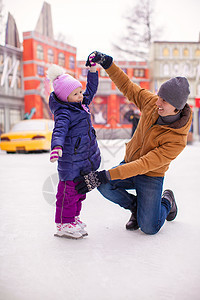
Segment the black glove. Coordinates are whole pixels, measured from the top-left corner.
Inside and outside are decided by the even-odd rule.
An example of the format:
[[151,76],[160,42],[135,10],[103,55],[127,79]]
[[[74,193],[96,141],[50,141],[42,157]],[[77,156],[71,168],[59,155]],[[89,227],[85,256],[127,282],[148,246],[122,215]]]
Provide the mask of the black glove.
[[[91,53],[88,57],[88,58],[86,62],[86,66],[92,67],[91,66],[90,60],[93,62],[100,64],[104,69],[108,69],[111,65],[113,61],[113,58],[112,57],[97,51],[95,51]],[[90,56],[93,56],[92,61],[90,58]]]
[[99,186],[103,183],[107,183],[109,180],[106,175],[106,171],[104,170],[99,172],[97,171],[91,171],[89,174],[78,177],[77,177],[73,180],[75,183],[79,182],[76,186],[75,188],[78,192],[80,194],[84,194],[90,191]]

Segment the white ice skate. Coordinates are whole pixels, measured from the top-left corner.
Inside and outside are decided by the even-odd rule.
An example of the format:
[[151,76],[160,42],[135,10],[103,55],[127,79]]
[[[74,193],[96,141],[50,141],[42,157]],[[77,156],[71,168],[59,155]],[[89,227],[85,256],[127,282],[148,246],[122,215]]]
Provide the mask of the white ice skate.
[[79,225],[81,229],[80,232],[83,236],[87,236],[88,234],[86,230],[85,231],[85,227],[88,226],[83,222],[81,221],[79,216],[76,216],[75,219],[75,224]]
[[57,232],[54,236],[67,238],[72,239],[79,239],[83,237],[82,233],[81,232],[82,229],[78,224],[74,223],[68,223],[60,224],[62,223],[58,223],[56,224],[57,230]]

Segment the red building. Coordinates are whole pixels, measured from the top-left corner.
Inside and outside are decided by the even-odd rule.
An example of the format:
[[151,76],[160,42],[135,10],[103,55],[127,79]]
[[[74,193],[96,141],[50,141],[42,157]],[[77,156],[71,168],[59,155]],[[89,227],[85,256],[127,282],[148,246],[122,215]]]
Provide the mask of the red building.
[[23,33],[23,60],[24,82],[24,91],[25,113],[30,113],[33,108],[35,111],[33,118],[46,118],[50,117],[48,106],[49,85],[45,78],[46,74],[46,71],[51,63],[57,64],[61,66],[67,70],[65,71],[75,77],[76,63],[76,48],[66,44],[54,40],[48,37],[34,31]]

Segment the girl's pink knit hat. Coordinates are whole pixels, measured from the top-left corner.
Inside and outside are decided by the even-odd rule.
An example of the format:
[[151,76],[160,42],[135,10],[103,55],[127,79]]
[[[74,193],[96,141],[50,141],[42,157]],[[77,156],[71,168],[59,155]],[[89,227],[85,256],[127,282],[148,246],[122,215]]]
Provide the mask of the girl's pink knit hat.
[[72,76],[68,74],[63,74],[65,73],[64,69],[59,66],[55,65],[51,65],[47,72],[48,79],[49,78],[52,82],[53,84],[54,92],[59,99],[63,101],[67,101],[67,98],[76,88],[81,87],[82,89],[82,84],[76,79],[72,77]]
[[71,93],[74,90],[79,87],[82,87],[82,84],[77,80],[71,76],[67,74],[62,74],[64,75],[61,75],[53,81],[54,92],[59,99],[63,101],[67,101],[67,98]]

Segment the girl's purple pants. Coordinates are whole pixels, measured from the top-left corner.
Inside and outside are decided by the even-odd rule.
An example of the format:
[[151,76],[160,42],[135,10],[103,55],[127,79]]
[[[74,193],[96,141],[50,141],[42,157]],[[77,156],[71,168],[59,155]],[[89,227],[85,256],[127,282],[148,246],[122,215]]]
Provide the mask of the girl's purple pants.
[[75,220],[75,216],[79,216],[81,209],[82,205],[82,201],[86,198],[86,194],[80,194],[76,191],[75,187],[77,183],[75,183],[72,181],[59,181],[56,198],[57,199],[56,203],[56,207],[55,222],[58,223],[67,223],[74,222]]

